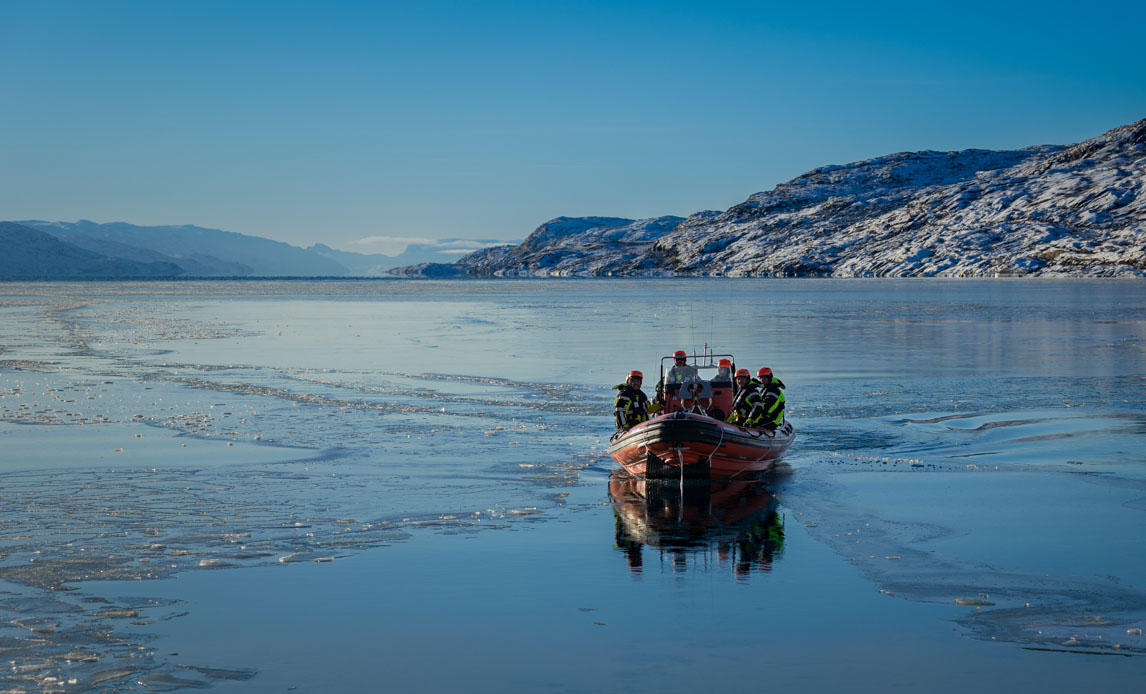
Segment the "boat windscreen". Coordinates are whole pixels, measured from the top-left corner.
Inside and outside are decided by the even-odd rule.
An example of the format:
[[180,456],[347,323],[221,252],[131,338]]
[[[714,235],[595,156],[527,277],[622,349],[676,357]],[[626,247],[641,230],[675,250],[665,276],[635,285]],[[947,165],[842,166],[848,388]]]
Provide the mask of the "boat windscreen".
[[703,376],[712,382],[719,384],[731,384],[732,380],[731,368],[727,366],[720,366],[716,367],[709,367],[710,371]]
[[732,371],[733,366],[721,366],[717,361],[717,357],[724,357],[719,360],[729,364],[734,364],[731,355],[708,355],[699,359],[694,354],[686,365],[677,365],[673,357],[664,357],[661,362],[661,373],[662,377],[660,382],[666,390],[675,392],[682,383],[697,379],[710,383],[714,388],[732,387],[733,378]]

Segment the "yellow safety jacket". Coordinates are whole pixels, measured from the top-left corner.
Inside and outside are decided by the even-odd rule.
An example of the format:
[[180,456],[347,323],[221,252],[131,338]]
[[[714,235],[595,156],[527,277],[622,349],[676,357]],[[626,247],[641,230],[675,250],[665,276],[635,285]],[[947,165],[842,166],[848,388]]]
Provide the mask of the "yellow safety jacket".
[[763,420],[766,425],[773,427],[778,427],[784,422],[784,411],[786,398],[783,392],[783,385],[777,384],[774,379],[764,390],[763,405],[765,412]]

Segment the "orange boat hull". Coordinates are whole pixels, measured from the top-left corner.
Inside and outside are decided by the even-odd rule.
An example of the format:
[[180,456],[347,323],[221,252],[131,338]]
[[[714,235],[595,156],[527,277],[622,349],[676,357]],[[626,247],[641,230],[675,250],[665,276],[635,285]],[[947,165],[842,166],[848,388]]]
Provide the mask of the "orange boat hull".
[[651,478],[729,478],[748,473],[760,473],[768,470],[796,437],[791,425],[786,422],[774,431],[747,428],[727,423],[699,414],[676,412],[651,419],[616,435],[610,440],[609,455],[630,474]]

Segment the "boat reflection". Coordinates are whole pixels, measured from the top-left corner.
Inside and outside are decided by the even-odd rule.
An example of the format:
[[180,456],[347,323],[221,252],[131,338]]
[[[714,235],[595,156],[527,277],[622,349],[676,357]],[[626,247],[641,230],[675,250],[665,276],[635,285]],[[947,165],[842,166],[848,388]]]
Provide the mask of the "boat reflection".
[[782,553],[784,542],[783,520],[777,511],[777,500],[761,480],[730,481],[686,480],[645,480],[615,470],[609,480],[609,494],[616,521],[615,544],[625,555],[631,572],[638,575],[644,571],[645,547],[658,550],[661,568],[675,573],[687,571],[690,565],[699,570],[730,570],[737,578],[746,578],[754,571],[770,572],[774,561]]

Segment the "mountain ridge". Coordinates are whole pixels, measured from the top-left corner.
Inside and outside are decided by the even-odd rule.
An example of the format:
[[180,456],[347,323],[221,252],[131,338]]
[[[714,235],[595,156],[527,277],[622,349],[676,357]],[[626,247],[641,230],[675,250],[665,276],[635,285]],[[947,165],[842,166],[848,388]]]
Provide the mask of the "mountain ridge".
[[[270,277],[387,277],[388,269],[430,259],[448,259],[454,247],[476,248],[490,243],[485,240],[447,239],[435,242],[413,243],[396,256],[340,251],[320,243],[303,248],[261,237],[190,225],[142,226],[121,222],[98,223],[87,220],[72,222],[26,220],[7,223],[46,234],[63,245],[48,244],[42,237],[14,233],[0,241],[11,258],[20,257],[20,264],[7,263],[0,277],[82,277],[103,278],[123,276],[125,268],[133,268],[137,277],[217,278]],[[79,259],[98,257],[111,259],[84,265],[90,274],[76,274]],[[22,243],[31,244],[38,252],[26,252],[18,247]],[[57,263],[52,254],[67,260],[62,266]]]
[[11,222],[0,222],[0,247],[5,248],[5,253],[0,254],[0,277],[13,279],[58,278],[76,279],[93,277],[110,278],[156,278],[178,276],[182,271],[177,265],[165,262],[141,262],[113,257],[75,246],[44,232]]
[[[271,239],[190,225],[144,227],[121,222],[3,222],[0,246],[5,249],[0,278],[58,277],[336,277],[359,276],[456,277],[699,276],[756,277],[779,276],[849,277],[1146,276],[1146,122],[1146,118],[1073,145],[1039,145],[1021,149],[899,152],[857,162],[821,166],[722,210],[700,211],[683,218],[669,215],[638,220],[616,217],[557,217],[539,225],[522,243],[494,245],[492,240],[410,240],[399,256],[342,252],[321,243],[302,248]],[[453,263],[439,260],[476,247]]]
[[[427,264],[392,270],[395,274],[426,277],[493,276],[807,276],[840,277],[1146,276],[1146,122],[1145,118],[1074,145],[1042,145],[1007,151],[983,150],[901,152],[853,163],[820,167],[724,210],[693,213],[642,248],[616,243],[610,249],[602,237],[580,249],[569,247],[576,234],[557,238],[548,245],[531,244],[480,251],[447,265]],[[569,218],[558,218],[540,226],[531,237],[555,222],[570,226]]]

